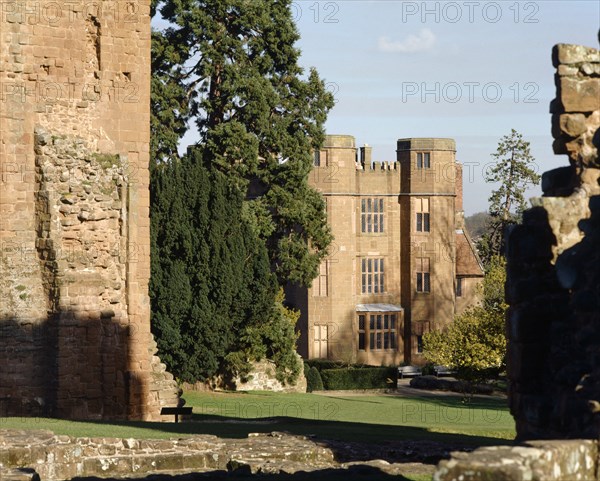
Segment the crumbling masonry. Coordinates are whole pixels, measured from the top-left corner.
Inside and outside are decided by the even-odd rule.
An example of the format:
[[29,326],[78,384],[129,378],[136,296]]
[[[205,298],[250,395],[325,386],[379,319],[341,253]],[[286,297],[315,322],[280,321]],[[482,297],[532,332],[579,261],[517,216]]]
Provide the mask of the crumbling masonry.
[[510,307],[507,322],[510,410],[515,417],[518,439],[600,438],[600,257],[600,198],[598,149],[600,141],[600,54],[598,50],[575,45],[558,44],[553,51],[553,62],[556,69],[557,98],[551,103],[552,127],[555,154],[569,154],[570,166],[546,172],[542,179],[543,197],[534,200],[534,207],[524,213],[523,223],[510,232],[508,240],[508,262],[506,294]]
[[551,103],[552,127],[555,154],[569,154],[570,166],[546,172],[542,178],[543,197],[531,200],[534,206],[524,213],[523,222],[512,230],[508,237],[506,297],[510,305],[507,321],[509,395],[510,409],[516,421],[517,438],[524,445],[485,447],[468,454],[453,453],[452,459],[440,462],[434,475],[434,481],[479,480],[485,479],[506,480],[586,481],[600,478],[600,250],[600,158],[600,51],[582,46],[559,44],[553,49],[553,62],[556,69],[557,98]]
[[86,419],[160,419],[160,406],[178,404],[177,385],[156,355],[156,345],[150,332],[148,291],[149,271],[149,191],[150,1],[17,1],[0,4],[0,416],[37,414]]

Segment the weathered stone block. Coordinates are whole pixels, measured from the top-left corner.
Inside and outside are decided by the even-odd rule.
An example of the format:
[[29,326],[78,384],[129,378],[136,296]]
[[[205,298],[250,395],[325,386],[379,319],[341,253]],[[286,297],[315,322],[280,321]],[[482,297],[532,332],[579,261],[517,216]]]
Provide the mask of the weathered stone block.
[[592,62],[596,63],[600,62],[600,55],[597,49],[583,46],[582,45],[566,44],[558,44],[553,47],[552,58],[554,67],[558,67],[562,64],[577,64],[587,62]]
[[600,109],[600,78],[582,79],[583,80],[566,77],[561,77],[560,82],[559,93],[561,102],[564,108],[565,112],[591,112]]

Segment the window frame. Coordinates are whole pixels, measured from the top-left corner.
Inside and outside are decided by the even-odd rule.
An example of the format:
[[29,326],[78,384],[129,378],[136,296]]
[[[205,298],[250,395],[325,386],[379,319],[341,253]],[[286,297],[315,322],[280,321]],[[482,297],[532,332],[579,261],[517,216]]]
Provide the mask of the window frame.
[[386,293],[385,278],[385,257],[360,257],[361,273],[361,284],[360,293],[364,295],[367,294],[382,294]]
[[418,293],[431,293],[431,271],[430,258],[426,257],[416,257],[415,260],[415,274],[416,272],[415,281],[416,281],[415,290]]
[[419,151],[421,152],[416,152],[416,169],[419,170],[431,169],[431,152],[429,151]]
[[319,272],[317,277],[313,281],[312,290],[313,288],[312,295],[314,297],[328,297],[329,293],[329,285],[328,281],[329,277],[329,264],[328,260],[323,260],[319,266]]
[[425,233],[431,232],[430,209],[430,200],[427,196],[422,198],[416,198],[415,207],[416,219],[415,228],[416,232]]
[[415,335],[416,343],[416,354],[423,354],[423,336],[422,334],[420,335]]
[[361,226],[360,230],[362,234],[380,234],[385,233],[385,203],[383,197],[363,197],[361,200],[360,225]]
[[455,296],[458,297],[463,297],[464,285],[464,277],[457,277],[456,280],[456,285]]
[[359,351],[369,352],[374,351],[398,351],[400,347],[399,329],[401,316],[399,311],[388,311],[384,312],[359,312],[357,320],[357,346]]

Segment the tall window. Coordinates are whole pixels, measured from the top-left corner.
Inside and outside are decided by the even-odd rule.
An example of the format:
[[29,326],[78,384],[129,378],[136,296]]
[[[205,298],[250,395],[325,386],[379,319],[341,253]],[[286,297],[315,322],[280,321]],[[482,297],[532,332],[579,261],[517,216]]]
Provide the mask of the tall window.
[[416,232],[430,232],[430,221],[429,198],[416,198]]
[[416,292],[430,292],[430,258],[416,258]]
[[397,317],[396,313],[375,313],[373,314],[359,314],[358,319],[358,348],[361,350],[397,350]]
[[417,353],[423,353],[423,336],[421,335],[417,335],[416,337],[416,341],[417,345],[416,350]]
[[417,155],[417,169],[427,169],[431,168],[430,156],[430,152],[419,152],[415,155]]
[[361,199],[361,231],[364,233],[376,233],[384,232],[384,200],[381,198],[368,198],[364,199]]
[[362,282],[361,280],[362,289],[361,290],[363,294],[380,293],[385,292],[384,273],[384,258],[363,258],[361,261]]
[[328,261],[323,261],[320,265],[319,270],[319,274],[317,278],[313,282],[313,296],[318,297],[326,297],[328,294]]
[[412,326],[412,341],[411,339],[412,347],[412,351],[419,354],[422,354],[424,350],[423,339],[423,334],[430,331],[430,325],[429,321],[413,321]]
[[456,280],[456,297],[462,297],[463,293],[463,279],[462,277],[458,277]]
[[313,155],[313,164],[315,167],[326,166],[327,164],[327,151],[323,150],[324,151],[315,150]]

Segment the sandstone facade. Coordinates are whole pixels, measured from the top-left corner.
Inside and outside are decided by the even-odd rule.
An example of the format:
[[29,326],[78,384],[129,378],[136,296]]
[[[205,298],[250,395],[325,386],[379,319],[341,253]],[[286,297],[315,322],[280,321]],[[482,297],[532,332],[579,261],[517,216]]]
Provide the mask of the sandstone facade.
[[149,272],[149,135],[150,33],[149,0],[130,2],[106,0],[99,2],[3,2],[0,18],[0,360],[0,415],[38,414],[97,419],[112,418],[159,419],[160,406],[178,404],[177,386],[158,359],[150,331],[148,290]]
[[453,139],[422,138],[400,139],[397,143],[397,158],[395,162],[372,163],[370,146],[356,148],[354,137],[346,135],[328,135],[322,150],[315,154],[315,164],[309,181],[325,197],[328,221],[335,239],[330,250],[331,254],[321,265],[320,274],[310,289],[291,289],[288,298],[301,310],[299,351],[305,358],[321,358],[378,365],[396,365],[402,362],[423,363],[421,339],[427,330],[441,329],[452,321],[455,315],[474,302],[477,283],[482,279],[483,272],[463,223],[462,200],[462,171],[455,158],[456,145]]

